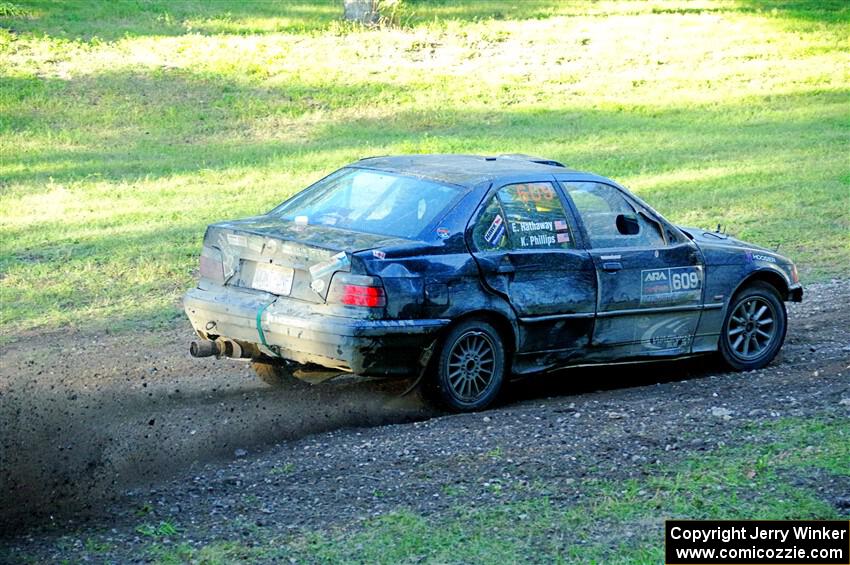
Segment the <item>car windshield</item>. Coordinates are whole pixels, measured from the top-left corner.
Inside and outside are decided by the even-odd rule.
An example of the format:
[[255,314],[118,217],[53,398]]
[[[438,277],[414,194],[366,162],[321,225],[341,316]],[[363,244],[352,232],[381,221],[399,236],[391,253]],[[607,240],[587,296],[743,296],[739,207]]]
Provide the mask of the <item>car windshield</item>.
[[440,217],[459,195],[462,189],[416,178],[402,176],[380,171],[355,168],[344,168],[323,179],[274,209],[271,213],[285,220],[312,225],[322,225],[368,233],[406,238],[417,238],[425,228]]

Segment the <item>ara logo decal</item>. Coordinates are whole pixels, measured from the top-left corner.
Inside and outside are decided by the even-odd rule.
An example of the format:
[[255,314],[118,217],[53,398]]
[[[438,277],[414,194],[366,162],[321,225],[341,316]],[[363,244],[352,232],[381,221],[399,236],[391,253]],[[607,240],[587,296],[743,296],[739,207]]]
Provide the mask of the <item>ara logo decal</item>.
[[679,303],[683,301],[698,300],[701,294],[702,278],[702,268],[696,266],[660,269],[641,270],[641,303],[669,301]]

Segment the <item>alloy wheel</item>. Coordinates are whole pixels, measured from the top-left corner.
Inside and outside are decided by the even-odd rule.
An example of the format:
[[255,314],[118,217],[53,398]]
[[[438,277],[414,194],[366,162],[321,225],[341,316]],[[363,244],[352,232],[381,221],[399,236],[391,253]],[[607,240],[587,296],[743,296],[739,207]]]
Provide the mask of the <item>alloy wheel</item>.
[[744,360],[756,359],[766,351],[772,344],[777,334],[776,312],[773,305],[767,300],[760,296],[751,296],[738,303],[728,323],[727,338],[730,349],[738,357]]
[[460,400],[466,402],[473,402],[483,395],[492,381],[495,373],[495,347],[489,336],[481,332],[475,331],[470,331],[461,335],[454,343],[448,357],[448,382],[455,396]]

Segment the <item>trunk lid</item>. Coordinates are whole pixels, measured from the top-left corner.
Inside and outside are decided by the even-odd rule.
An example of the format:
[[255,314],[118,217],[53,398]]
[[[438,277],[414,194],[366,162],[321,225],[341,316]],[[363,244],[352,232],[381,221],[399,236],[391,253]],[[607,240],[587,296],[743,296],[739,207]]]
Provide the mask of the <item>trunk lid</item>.
[[222,257],[225,285],[256,289],[291,298],[316,303],[325,301],[331,277],[338,271],[351,271],[351,253],[408,241],[395,237],[357,232],[320,225],[302,225],[267,216],[259,216],[242,220],[217,223],[209,226],[204,239],[205,245],[220,250]]

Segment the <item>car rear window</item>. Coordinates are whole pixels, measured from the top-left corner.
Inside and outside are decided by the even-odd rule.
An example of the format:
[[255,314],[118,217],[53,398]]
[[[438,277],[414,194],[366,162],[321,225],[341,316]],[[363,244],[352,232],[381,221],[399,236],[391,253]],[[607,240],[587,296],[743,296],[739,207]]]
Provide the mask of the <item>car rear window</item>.
[[462,188],[376,170],[353,168],[344,168],[323,179],[274,209],[271,213],[285,220],[312,225],[324,225],[361,232],[405,238],[416,238],[431,224],[441,218],[448,209],[461,194]]

